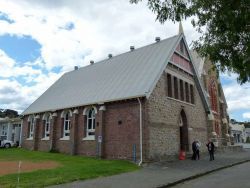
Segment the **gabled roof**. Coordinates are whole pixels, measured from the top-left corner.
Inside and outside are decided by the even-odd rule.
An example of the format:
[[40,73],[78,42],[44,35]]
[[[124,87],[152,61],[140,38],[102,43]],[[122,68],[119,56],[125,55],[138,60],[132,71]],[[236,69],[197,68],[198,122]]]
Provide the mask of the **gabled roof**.
[[[192,67],[194,74],[194,81],[195,81],[198,92],[199,93],[203,104],[206,112],[210,114],[212,113],[210,108],[209,105],[206,92],[203,85],[201,83],[201,76],[200,78],[199,73],[196,66],[198,64],[194,61],[196,61],[195,57],[192,56],[192,52],[189,50],[188,49],[188,53],[191,60]],[[188,46],[186,41],[185,38],[185,37],[182,38],[185,40],[183,40],[187,48],[187,46]]]
[[203,58],[194,50],[190,50],[193,60],[194,65],[195,65],[198,72],[197,72],[200,78],[201,78],[201,76],[204,72],[204,66],[205,58]]
[[220,82],[219,86],[220,92],[223,102],[226,106],[227,107],[228,107],[227,102],[225,96],[224,91]]
[[[206,75],[207,74],[204,69],[205,58],[200,56],[197,52],[198,51],[192,50],[190,50],[193,60],[193,63],[195,66],[200,79],[202,79],[202,75]],[[222,99],[226,106],[227,106],[227,104],[223,89],[221,84],[219,84],[219,87]],[[202,84],[204,92],[207,93],[205,88]],[[218,80],[220,80],[219,77]]]
[[145,96],[148,97],[152,91],[161,74],[164,70],[176,46],[183,36],[183,34],[180,34],[153,44],[127,52],[85,67],[66,73],[58,80],[34,102],[22,113],[23,115],[55,110],[74,107],[107,102]]

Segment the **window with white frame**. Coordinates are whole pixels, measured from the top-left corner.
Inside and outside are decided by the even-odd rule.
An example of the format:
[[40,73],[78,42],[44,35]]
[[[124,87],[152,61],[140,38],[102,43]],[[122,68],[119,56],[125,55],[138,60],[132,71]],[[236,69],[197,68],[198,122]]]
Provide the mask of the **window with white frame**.
[[51,118],[49,114],[46,116],[44,127],[44,138],[49,138],[50,134],[50,126],[51,122],[50,124]]
[[7,125],[3,125],[2,128],[1,136],[6,136],[7,134]]
[[35,120],[34,116],[32,116],[29,123],[29,128],[28,132],[29,130],[28,138],[32,139],[33,138],[34,130]]
[[94,137],[95,135],[95,112],[94,108],[93,108],[89,109],[89,110],[87,114],[87,123],[86,136],[89,137]]
[[64,126],[63,133],[63,137],[69,137],[70,135],[70,114],[68,111],[64,116]]

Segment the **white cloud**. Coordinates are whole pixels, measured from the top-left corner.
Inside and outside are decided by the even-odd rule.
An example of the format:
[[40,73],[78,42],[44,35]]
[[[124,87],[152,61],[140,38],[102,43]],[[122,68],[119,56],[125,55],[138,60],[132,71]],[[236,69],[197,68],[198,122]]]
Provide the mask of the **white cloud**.
[[[10,19],[15,21],[10,23],[0,20],[0,36],[7,34],[18,36],[29,36],[38,42],[41,46],[41,56],[33,62],[27,62],[18,67],[15,61],[0,49],[0,76],[5,78],[0,83],[0,88],[10,87],[0,92],[1,100],[3,100],[3,93],[8,91],[14,102],[0,103],[5,105],[4,107],[16,109],[20,111],[24,109],[48,88],[63,72],[72,70],[75,65],[82,66],[87,65],[91,59],[97,61],[107,57],[107,54],[111,53],[115,55],[129,50],[129,46],[133,45],[137,48],[146,44],[153,43],[156,36],[164,38],[177,34],[178,30],[178,24],[167,22],[163,25],[155,21],[156,16],[146,7],[145,2],[135,5],[129,3],[129,0],[111,0],[107,1],[97,0],[90,1],[76,0],[72,1],[64,0],[45,0],[41,1],[27,0],[18,1],[14,0],[0,0],[0,11],[6,14]],[[234,82],[224,86],[225,93],[230,111],[249,108],[249,88],[245,89]],[[192,27],[189,19],[183,22],[184,30],[189,45],[193,39],[197,39],[199,35]],[[16,78],[20,76],[28,83],[33,83],[32,86],[22,84],[12,77]],[[62,72],[57,74],[51,72],[51,69],[62,66]],[[71,30],[64,29],[70,24],[74,25]],[[40,69],[44,69],[49,72],[47,76]],[[34,64],[41,68],[39,69],[33,69]],[[14,89],[11,93],[11,88]],[[18,91],[18,94],[13,94]]]
[[15,64],[15,62],[12,58],[8,57],[8,56],[5,52],[0,49],[0,70],[12,68]]
[[[26,95],[24,95],[25,91],[21,84],[16,81],[4,80],[0,80],[0,96],[1,108],[6,108],[19,110],[21,111],[23,107],[21,106],[24,105],[26,106],[31,102],[26,100],[28,100],[30,96]],[[34,98],[31,95],[32,99]]]
[[[85,2],[87,1],[74,0],[74,3],[67,1],[60,0],[54,1],[34,1],[26,0],[18,2],[14,1],[0,1],[1,8],[15,23],[0,22],[0,35],[6,34],[23,35],[28,35],[39,42],[42,46],[41,51],[46,68],[51,69],[56,66],[63,66],[63,70],[70,70],[75,65],[86,65],[90,59],[98,60],[106,58],[107,54],[111,53],[115,54],[127,51],[130,45],[134,45],[137,47],[153,42],[155,36],[160,36],[163,38],[177,34],[177,30],[178,26],[170,22],[163,25],[155,21],[155,15],[142,3],[135,5],[130,4],[128,0],[114,1],[102,1],[98,0]],[[189,21],[184,23],[187,32],[188,40],[191,41],[190,37],[195,35]],[[73,23],[75,27],[71,31],[63,29],[69,23]]]
[[35,100],[45,91],[47,90],[49,86],[53,84],[61,75],[61,72],[60,74],[50,73],[49,75],[45,75],[41,74],[34,80],[37,84],[30,86],[23,86],[22,84],[15,80],[11,80],[7,79],[1,80],[0,78],[0,100],[1,108],[5,108],[14,109],[20,112],[21,112],[26,108]]
[[[9,57],[4,51],[0,50],[0,75],[3,79],[0,79],[0,100],[1,108],[5,108],[14,109],[21,112],[26,108],[38,97],[63,74],[61,73],[53,73],[45,74],[40,70],[32,68],[34,64],[38,65],[41,64],[40,59],[36,60],[33,64],[30,62],[25,63],[25,65],[21,67],[16,66],[15,60]],[[18,78],[22,78],[25,84],[19,81]],[[34,83],[30,86],[29,83]]]
[[238,74],[227,72],[228,71],[221,73],[220,72],[220,77],[221,77],[229,81],[236,81],[238,76],[236,75]]
[[250,112],[245,112],[247,113],[243,113],[243,118],[248,119],[250,119]]
[[21,67],[15,65],[17,64],[14,59],[10,58],[5,52],[0,49],[0,76],[6,78],[11,77],[26,76],[30,76],[34,77],[39,74],[41,74],[41,71],[39,70],[33,69],[31,65],[29,66],[26,65]]
[[[87,65],[91,59],[97,61],[107,57],[108,53],[117,54],[129,50],[129,46],[134,45],[136,48],[153,42],[155,36],[159,36],[163,38],[177,34],[178,26],[168,22],[165,26],[155,22],[155,16],[148,9],[145,4],[131,5],[128,0],[123,0],[117,1],[113,0],[107,1],[98,0],[90,1],[74,0],[74,2],[65,0],[57,0],[51,1],[47,0],[41,1],[25,0],[21,1],[7,0],[2,0],[0,3],[0,11],[6,15],[13,22],[9,23],[0,19],[0,36],[8,34],[20,37],[25,36],[29,36],[41,45],[41,56],[33,62],[27,62],[20,66],[11,58],[4,51],[0,50],[0,76],[5,79],[0,80],[1,96],[0,101],[1,107],[17,109],[21,111],[25,108],[47,89],[63,72],[72,70],[75,65],[82,66]],[[57,74],[50,71],[55,67],[62,67],[61,73]],[[49,71],[48,75],[43,74],[42,69]],[[69,24],[74,26],[69,30],[66,29]],[[21,77],[26,83],[21,83],[18,77]],[[192,31],[191,26],[187,28],[188,32]],[[40,69],[33,69],[36,64]]]
[[221,78],[225,80],[227,83],[223,87],[229,110],[229,112],[232,112],[238,110],[249,110],[250,108],[250,84],[248,83],[247,83],[243,85],[239,85],[236,80],[237,76],[236,75],[232,73],[233,74],[221,74]]

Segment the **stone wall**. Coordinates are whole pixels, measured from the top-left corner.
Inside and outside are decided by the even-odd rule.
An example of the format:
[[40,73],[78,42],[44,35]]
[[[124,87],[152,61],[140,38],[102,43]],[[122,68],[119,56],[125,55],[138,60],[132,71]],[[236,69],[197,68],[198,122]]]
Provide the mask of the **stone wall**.
[[[189,147],[191,151],[191,144],[196,138],[202,143],[201,151],[206,151],[205,143],[207,142],[207,118],[206,113],[204,107],[196,87],[194,87],[194,94],[195,104],[185,102],[168,97],[166,91],[166,85],[165,72],[164,72],[161,77],[151,95],[146,103],[146,108],[149,125],[148,124],[149,132],[149,144],[148,159],[156,160],[168,157],[175,157],[175,159],[178,154],[180,149],[180,129],[179,125],[180,113],[183,109],[186,115],[189,133],[188,135],[189,139]],[[166,70],[167,71],[178,76],[178,78],[183,79],[187,81],[195,86],[193,77],[177,69],[172,66],[168,66]]]
[[[209,136],[212,137],[213,137],[211,133],[215,131],[215,124],[217,123],[219,126],[219,135],[216,136],[216,138],[221,138],[223,139],[221,143],[229,141],[229,139],[227,135],[228,134],[229,126],[228,122],[223,121],[223,119],[227,119],[227,107],[223,91],[223,89],[221,86],[220,82],[219,75],[216,69],[214,69],[211,61],[207,58],[206,59],[204,65],[204,72],[207,73],[203,75],[204,88],[208,93],[210,81],[211,82],[213,79],[216,83],[217,97],[216,99],[217,103],[217,108],[218,106],[217,112],[213,112],[214,118],[214,120],[210,124],[211,128],[209,128]],[[210,104],[211,106],[211,102],[212,101],[208,100]]]

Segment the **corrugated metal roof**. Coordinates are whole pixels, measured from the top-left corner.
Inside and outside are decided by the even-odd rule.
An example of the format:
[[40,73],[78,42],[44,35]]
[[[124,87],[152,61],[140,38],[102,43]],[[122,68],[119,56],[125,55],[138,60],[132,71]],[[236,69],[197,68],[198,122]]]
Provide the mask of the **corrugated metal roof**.
[[67,108],[86,105],[131,98],[142,96],[146,96],[153,88],[159,75],[163,72],[176,45],[182,35],[177,35],[175,36],[150,45],[127,52],[88,66],[66,73],[57,81],[34,102],[21,114],[30,114]]

